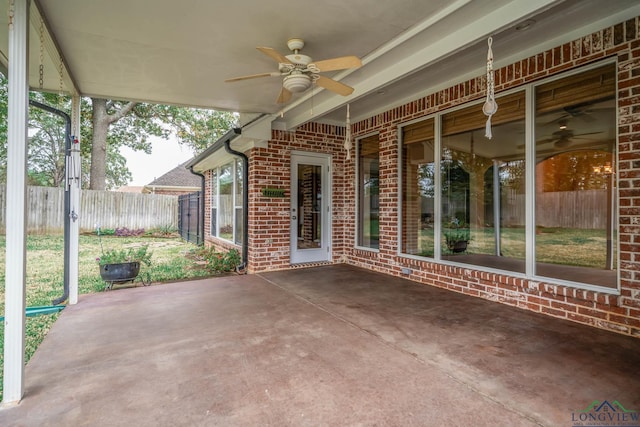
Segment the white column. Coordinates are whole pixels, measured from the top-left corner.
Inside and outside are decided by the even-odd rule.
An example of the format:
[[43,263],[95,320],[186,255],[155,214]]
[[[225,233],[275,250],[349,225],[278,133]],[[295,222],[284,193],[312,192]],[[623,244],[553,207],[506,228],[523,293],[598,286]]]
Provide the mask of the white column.
[[15,0],[9,16],[8,79],[7,189],[6,210],[6,265],[5,288],[5,313],[3,405],[19,402],[23,395],[24,371],[26,246],[26,211],[27,189],[26,185],[28,117],[28,64],[29,0]]
[[80,111],[81,101],[80,96],[76,94],[72,97],[71,126],[72,142],[70,155],[71,159],[70,164],[71,170],[67,172],[67,176],[70,180],[69,185],[71,209],[71,216],[66,220],[70,221],[69,236],[70,240],[69,249],[69,290],[68,303],[72,305],[78,302],[79,243],[80,217],[81,168],[80,151]]

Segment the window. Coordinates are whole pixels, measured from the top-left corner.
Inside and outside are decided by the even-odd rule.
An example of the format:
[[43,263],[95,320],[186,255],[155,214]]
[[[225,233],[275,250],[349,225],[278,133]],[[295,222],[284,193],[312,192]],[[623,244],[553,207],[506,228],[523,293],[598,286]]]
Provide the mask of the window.
[[616,243],[615,221],[616,127],[616,69],[613,64],[557,80],[536,87],[535,147],[536,159],[535,184],[535,269],[537,275],[559,279],[574,280],[595,285],[615,287]]
[[376,249],[379,249],[379,145],[378,134],[359,140],[357,146],[358,170],[358,225],[357,242],[358,246]]
[[243,226],[243,173],[242,162],[240,159],[236,160],[235,189],[235,234],[234,242],[239,245],[243,244],[242,243],[243,233],[242,234]]
[[210,219],[210,233],[213,237],[218,235],[217,223],[218,201],[218,187],[217,170],[211,171],[210,192],[210,204],[211,208]]
[[242,244],[243,214],[243,199],[242,162],[238,160],[224,165],[212,171],[210,188],[211,220],[210,235],[228,240],[238,244]]
[[402,133],[402,186],[403,190],[402,199],[402,253],[430,257],[434,257],[434,198],[435,194],[434,131],[434,119],[432,118],[404,127]]
[[218,233],[218,237],[228,240],[232,240],[234,230],[233,226],[234,218],[234,195],[233,186],[234,180],[233,169],[233,163],[222,166],[219,170],[218,178],[219,192],[219,201],[218,220],[219,226]]
[[[617,286],[616,179],[616,64],[610,63],[532,85],[528,89],[501,96],[497,100],[499,109],[492,119],[492,140],[484,137],[486,119],[478,103],[401,128],[401,170],[402,188],[401,253],[521,273],[531,277],[541,277],[611,288]],[[531,105],[531,120],[526,121],[526,105]]]
[[524,220],[525,192],[524,156],[525,152],[525,98],[524,91],[498,98],[499,110],[492,118],[492,140],[484,137],[486,117],[477,104],[442,116],[441,197],[441,235],[442,259],[450,260],[520,272],[525,272],[525,224]]

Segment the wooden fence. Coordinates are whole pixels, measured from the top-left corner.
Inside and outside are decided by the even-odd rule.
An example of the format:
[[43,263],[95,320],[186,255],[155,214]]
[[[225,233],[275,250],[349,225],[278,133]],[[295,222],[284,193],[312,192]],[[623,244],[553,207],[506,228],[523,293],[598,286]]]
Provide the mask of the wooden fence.
[[[549,192],[536,194],[536,222],[538,226],[567,228],[590,229],[607,229],[607,207],[608,201],[607,190],[586,190],[584,191]],[[504,226],[523,226],[525,222],[524,195],[510,197],[503,206],[503,217],[502,222]]]
[[[97,224],[104,229],[112,229],[125,227],[132,229],[167,227],[177,229],[178,197],[174,195],[143,194],[106,191],[82,190],[79,214],[80,227],[82,231],[94,230]],[[64,190],[60,188],[40,187],[29,186],[28,190],[27,207],[27,225],[29,233],[39,233],[62,232],[64,225]],[[1,186],[0,191],[0,227],[3,233],[6,226],[6,186]]]

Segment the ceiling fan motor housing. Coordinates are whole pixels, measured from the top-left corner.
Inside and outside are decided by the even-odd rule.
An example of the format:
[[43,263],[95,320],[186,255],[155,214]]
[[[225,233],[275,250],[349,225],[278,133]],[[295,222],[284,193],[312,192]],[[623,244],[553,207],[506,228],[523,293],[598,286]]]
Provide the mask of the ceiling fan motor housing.
[[296,73],[284,77],[283,82],[283,87],[291,92],[296,93],[302,92],[306,90],[310,87],[312,83],[311,79],[308,75],[299,73],[301,74]]

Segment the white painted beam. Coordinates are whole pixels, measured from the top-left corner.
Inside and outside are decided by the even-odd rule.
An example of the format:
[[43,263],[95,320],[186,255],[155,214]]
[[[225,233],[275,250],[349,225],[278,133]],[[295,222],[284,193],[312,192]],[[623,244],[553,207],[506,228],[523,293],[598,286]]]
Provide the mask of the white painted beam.
[[8,85],[7,189],[6,212],[6,260],[5,293],[3,405],[14,404],[20,401],[24,392],[25,289],[26,269],[26,229],[27,221],[26,210],[27,192],[26,179],[27,163],[28,111],[28,89],[29,0],[14,0],[9,12]]
[[[355,89],[354,94],[346,97],[338,96],[332,96],[313,106],[314,117],[318,117],[339,108],[343,105],[377,90],[383,84],[395,81],[444,58],[452,55],[477,41],[526,18],[539,11],[544,10],[553,5],[557,0],[514,0],[496,10],[489,10],[467,26],[456,28],[436,39],[432,39],[420,49],[395,62],[379,72],[367,76],[366,69],[362,70],[366,78],[357,82],[349,82]],[[306,104],[300,104],[285,113],[286,129],[293,129],[309,120],[309,113]]]

